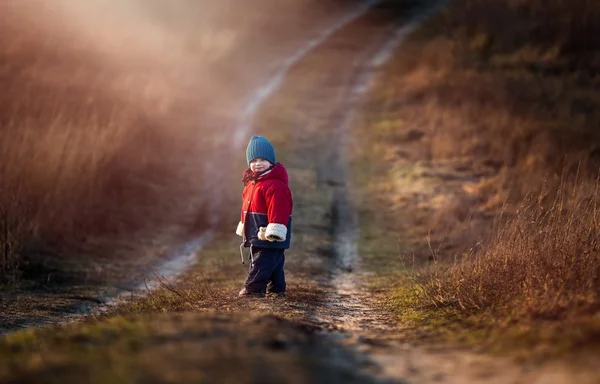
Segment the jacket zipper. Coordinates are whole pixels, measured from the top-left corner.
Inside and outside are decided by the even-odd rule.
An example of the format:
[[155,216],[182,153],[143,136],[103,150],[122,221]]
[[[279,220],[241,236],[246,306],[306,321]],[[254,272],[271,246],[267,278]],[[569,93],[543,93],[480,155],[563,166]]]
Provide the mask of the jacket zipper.
[[247,208],[244,219],[243,232],[243,238],[244,244],[246,243],[247,239],[245,233],[245,228],[248,216],[250,206],[253,199],[254,194],[256,185],[256,181],[252,181],[252,189],[250,195],[250,199],[249,199]]

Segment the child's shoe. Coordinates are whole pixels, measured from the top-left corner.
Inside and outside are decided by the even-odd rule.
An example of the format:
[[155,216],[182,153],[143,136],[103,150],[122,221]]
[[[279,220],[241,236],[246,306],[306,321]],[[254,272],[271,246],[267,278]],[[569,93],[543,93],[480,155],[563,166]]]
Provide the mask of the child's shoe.
[[286,292],[276,292],[278,293],[272,292],[267,293],[272,296],[278,297],[281,298],[285,298],[286,296]]
[[265,298],[265,294],[261,292],[248,292],[245,287],[239,291],[238,296],[243,297]]

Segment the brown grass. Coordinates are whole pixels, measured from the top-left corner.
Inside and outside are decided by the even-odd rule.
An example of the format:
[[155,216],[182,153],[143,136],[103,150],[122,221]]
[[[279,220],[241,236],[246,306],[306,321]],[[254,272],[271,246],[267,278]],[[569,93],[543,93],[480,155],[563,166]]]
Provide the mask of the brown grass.
[[563,319],[569,317],[596,313],[600,308],[600,199],[598,185],[584,183],[571,190],[560,190],[554,203],[548,209],[541,204],[543,194],[537,199],[526,199],[515,215],[495,228],[491,237],[482,248],[469,253],[443,273],[435,272],[420,283],[424,296],[436,306],[452,306],[467,314],[493,309],[509,308],[509,312],[530,319]]
[[395,165],[379,171],[375,165],[368,170],[370,191],[381,193],[392,212],[385,225],[396,230],[400,252],[414,257],[416,266],[433,261],[433,268],[419,271],[414,289],[401,289],[406,298],[395,301],[402,310],[417,309],[423,313],[415,318],[428,318],[427,311],[456,315],[463,321],[487,313],[483,326],[535,324],[532,329],[546,329],[547,324],[559,338],[574,320],[596,324],[588,328],[573,325],[581,342],[594,339],[598,329],[600,258],[597,221],[600,132],[600,53],[600,5],[591,1],[568,1],[457,0],[419,28],[407,39],[382,76],[376,96],[366,104],[367,115],[364,134],[379,162]]
[[[237,164],[243,161],[238,152],[232,153],[231,139],[236,124],[235,115],[249,93],[271,69],[264,63],[285,54],[314,32],[310,29],[345,9],[342,1],[316,7],[312,1],[277,2],[266,0],[248,9],[237,4],[185,1],[171,5],[149,4],[143,1],[121,2],[53,3],[42,0],[9,1],[0,7],[0,88],[0,211],[7,229],[0,238],[0,280],[12,281],[22,274],[46,280],[49,276],[106,278],[122,268],[115,261],[145,267],[171,245],[217,224],[222,204],[239,191]],[[47,16],[58,8],[65,14],[58,18]],[[265,17],[267,8],[279,18]]]
[[[503,165],[495,181],[502,187],[494,193],[504,196],[495,200],[508,202],[509,218],[501,221],[481,248],[473,250],[443,276],[436,276],[423,291],[435,305],[451,304],[464,311],[479,311],[504,305],[519,306],[518,314],[544,318],[562,318],[567,315],[595,313],[599,308],[600,253],[598,247],[598,195],[596,178],[599,165],[596,153],[600,140],[597,130],[600,116],[597,112],[600,96],[593,86],[597,81],[599,39],[591,36],[599,36],[600,6],[588,1],[564,2],[487,1],[483,2],[461,2],[461,11],[452,7],[445,15],[450,32],[445,34],[454,44],[456,56],[471,63],[455,65],[478,85],[463,85],[463,90],[480,99],[469,105],[479,107],[479,112],[470,114],[478,132],[473,139],[465,140],[473,130],[466,129],[449,131],[447,126],[440,124],[437,129],[446,132],[442,137],[431,141],[433,157],[454,156],[456,149],[474,157],[493,156],[486,162]],[[485,99],[480,79],[485,79],[493,104]],[[454,89],[467,80],[459,75],[449,86]],[[503,24],[506,32],[498,34],[491,33]],[[504,155],[496,156],[503,149]]]
[[[186,157],[210,155],[211,150],[197,152],[207,140],[196,133],[197,128],[183,122],[192,117],[192,111],[182,110],[186,103],[196,102],[201,105],[201,98],[176,92],[170,73],[161,76],[161,72],[175,69],[158,60],[134,72],[131,63],[118,63],[100,52],[114,42],[97,40],[98,47],[86,46],[84,38],[42,19],[44,15],[42,4],[23,15],[18,7],[0,19],[1,58],[5,65],[0,78],[3,90],[0,100],[0,140],[2,193],[0,202],[10,236],[2,240],[11,249],[3,254],[7,269],[25,271],[45,279],[48,272],[59,271],[69,274],[78,271],[94,271],[99,263],[126,257],[132,259],[132,252],[148,251],[145,256],[156,257],[156,250],[147,245],[167,242],[203,214],[201,186],[196,177],[204,177],[202,168],[185,163]],[[128,56],[143,60],[145,54],[131,49]],[[181,113],[178,120],[173,119],[175,112]],[[36,34],[49,37],[41,41]]]
[[[569,172],[574,173],[581,158],[585,159],[583,169],[594,179],[597,170],[600,115],[596,109],[599,99],[597,91],[600,59],[595,48],[600,44],[596,31],[600,17],[600,7],[586,0],[571,2],[558,1],[542,2],[492,0],[488,1],[456,1],[444,12],[421,28],[407,45],[408,52],[395,61],[395,65],[408,73],[398,85],[404,87],[396,91],[407,94],[406,100],[414,110],[415,125],[425,131],[425,157],[434,160],[454,160],[462,158],[473,158],[503,171],[496,183],[514,204],[541,186],[549,174],[556,189],[567,154],[572,168]],[[519,182],[516,178],[524,179],[522,171],[536,184]]]

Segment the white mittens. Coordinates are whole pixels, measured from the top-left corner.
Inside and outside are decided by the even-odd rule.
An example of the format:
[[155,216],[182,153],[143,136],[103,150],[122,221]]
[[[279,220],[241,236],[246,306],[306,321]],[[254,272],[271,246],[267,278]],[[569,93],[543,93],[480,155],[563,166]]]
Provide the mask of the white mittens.
[[236,230],[236,234],[239,236],[243,236],[244,232],[244,224],[240,221],[238,225]]

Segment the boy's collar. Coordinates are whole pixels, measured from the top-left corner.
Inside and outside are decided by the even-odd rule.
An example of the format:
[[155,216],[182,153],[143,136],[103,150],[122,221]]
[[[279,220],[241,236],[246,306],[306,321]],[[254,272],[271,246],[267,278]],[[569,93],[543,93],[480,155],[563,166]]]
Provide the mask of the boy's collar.
[[253,176],[255,179],[259,179],[264,176],[268,174],[273,171],[274,167],[275,169],[276,164],[272,164],[267,170],[261,173],[256,173],[252,172]]
[[268,174],[271,172],[272,172],[273,168],[272,166],[271,168],[264,172],[256,176],[257,179],[259,179]]

